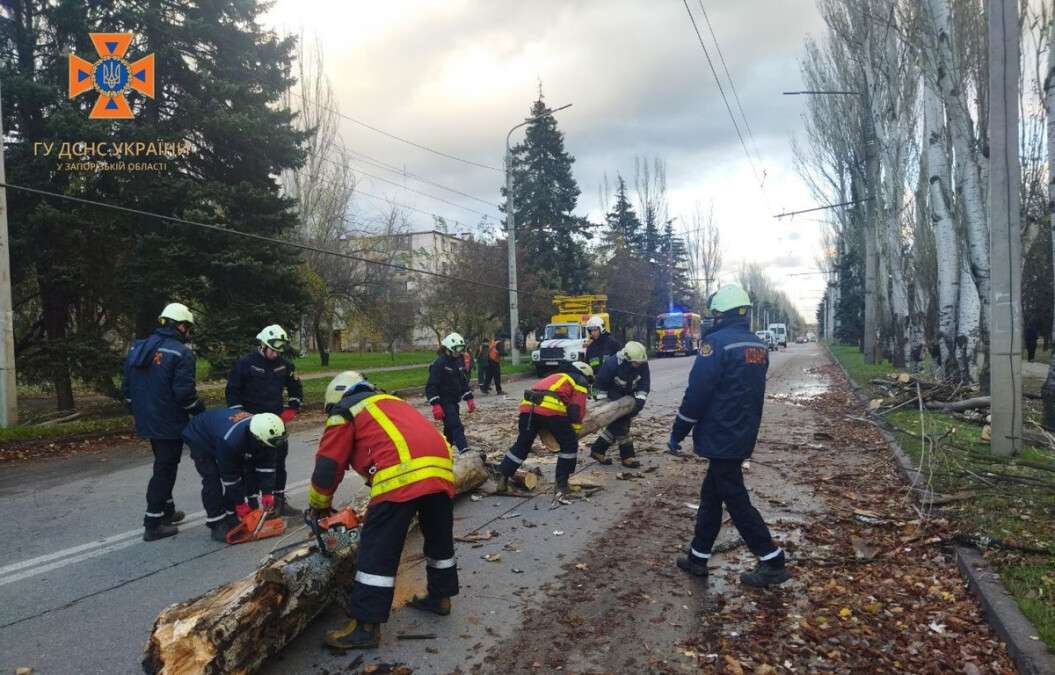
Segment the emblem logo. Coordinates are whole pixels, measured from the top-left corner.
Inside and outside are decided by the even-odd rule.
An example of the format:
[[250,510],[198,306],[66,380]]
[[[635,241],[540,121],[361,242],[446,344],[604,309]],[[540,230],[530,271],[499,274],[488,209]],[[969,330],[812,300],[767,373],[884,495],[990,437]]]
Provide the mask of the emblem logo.
[[97,91],[99,95],[89,115],[90,119],[133,119],[133,113],[127,99],[128,90],[133,90],[154,99],[155,85],[155,54],[149,54],[131,63],[124,59],[134,34],[130,33],[91,33],[90,37],[98,55],[98,60],[93,63],[69,53],[68,80],[69,99],[72,99],[93,89]]

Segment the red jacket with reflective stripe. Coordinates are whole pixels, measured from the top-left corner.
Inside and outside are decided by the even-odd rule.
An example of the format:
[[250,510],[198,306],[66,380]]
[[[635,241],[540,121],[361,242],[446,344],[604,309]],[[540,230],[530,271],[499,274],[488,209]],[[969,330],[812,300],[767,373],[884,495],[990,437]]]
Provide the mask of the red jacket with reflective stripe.
[[[587,388],[581,385],[568,373],[559,372],[550,375],[536,382],[532,387],[532,391],[539,392],[546,392],[548,395],[542,399],[541,403],[534,405],[534,414],[546,416],[568,416],[568,406],[578,407],[577,413],[574,418],[568,420],[574,425],[581,424],[586,412],[587,396]],[[528,413],[532,412],[533,403],[525,398],[521,403],[519,409],[521,413]]]
[[[345,470],[349,467],[361,475],[371,487],[371,504],[385,501],[404,502],[429,494],[443,492],[454,498],[453,472],[451,468],[453,460],[449,444],[432,424],[406,402],[393,396],[370,392],[368,396],[354,395],[345,397],[331,412],[316,455],[316,468],[312,478],[312,489],[319,494],[332,496],[343,478]],[[410,459],[409,464],[400,459],[401,447]],[[416,464],[425,464],[416,470]]]

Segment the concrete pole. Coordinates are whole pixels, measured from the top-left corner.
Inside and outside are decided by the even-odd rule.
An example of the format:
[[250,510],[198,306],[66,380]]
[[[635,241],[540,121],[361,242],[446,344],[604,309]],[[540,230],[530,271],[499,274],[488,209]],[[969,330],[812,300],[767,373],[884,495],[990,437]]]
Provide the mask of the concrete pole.
[[518,334],[519,319],[517,275],[515,221],[515,205],[513,193],[512,172],[512,156],[509,142],[509,138],[507,134],[505,162],[506,176],[508,234],[507,239],[508,251],[509,306],[511,342],[511,357],[513,365],[518,365],[520,361]]
[[[18,414],[14,347],[13,314],[10,265],[10,251],[8,237],[8,211],[6,199],[6,186],[0,189],[0,427],[9,427],[18,424]],[[0,183],[6,183],[4,156],[2,120],[2,103],[0,103]]]
[[1022,384],[1021,361],[1022,342],[1021,297],[1021,270],[1022,244],[1020,232],[1020,196],[1021,170],[1018,150],[1019,54],[1018,8],[1016,0],[988,0],[989,57],[989,133],[990,143],[989,204],[991,272],[990,383],[992,402],[992,453],[1005,458],[1022,452]]

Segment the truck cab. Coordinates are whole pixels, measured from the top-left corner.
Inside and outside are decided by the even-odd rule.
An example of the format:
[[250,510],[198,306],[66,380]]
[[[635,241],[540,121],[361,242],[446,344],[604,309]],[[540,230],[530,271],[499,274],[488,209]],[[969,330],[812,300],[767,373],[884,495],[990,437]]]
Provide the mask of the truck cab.
[[589,339],[585,325],[591,316],[600,316],[604,322],[605,328],[610,330],[609,316],[605,311],[606,295],[591,295],[569,296],[558,295],[553,298],[558,311],[551,318],[551,322],[546,325],[539,348],[533,351],[531,355],[537,375],[541,376],[555,369],[563,362],[571,362],[585,359],[586,346]]
[[770,323],[767,329],[772,332],[776,340],[779,345],[786,348],[788,344],[788,333],[786,324],[782,323]]
[[658,315],[656,323],[657,339],[656,352],[658,356],[683,354],[688,355],[695,354],[698,349],[701,337],[701,318],[699,314],[688,312],[672,312]]

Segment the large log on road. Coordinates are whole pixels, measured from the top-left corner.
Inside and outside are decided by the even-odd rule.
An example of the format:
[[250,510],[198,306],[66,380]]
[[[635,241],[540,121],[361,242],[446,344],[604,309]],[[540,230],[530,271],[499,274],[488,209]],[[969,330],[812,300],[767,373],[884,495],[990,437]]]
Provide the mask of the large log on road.
[[[633,397],[628,396],[615,400],[610,400],[600,403],[588,403],[587,412],[581,428],[577,433],[577,437],[581,438],[599,430],[618,419],[634,411],[635,401]],[[559,450],[559,445],[554,437],[549,432],[543,432],[538,436],[547,448],[555,452]]]
[[[252,574],[212,590],[197,598],[170,606],[158,616],[146,646],[142,665],[146,673],[171,675],[251,673],[298,635],[336,596],[339,583],[350,581],[355,574],[357,546],[346,547],[331,559],[318,554],[313,545],[304,545],[264,565]],[[456,457],[454,469],[457,493],[472,491],[489,477],[483,459],[475,452]]]

